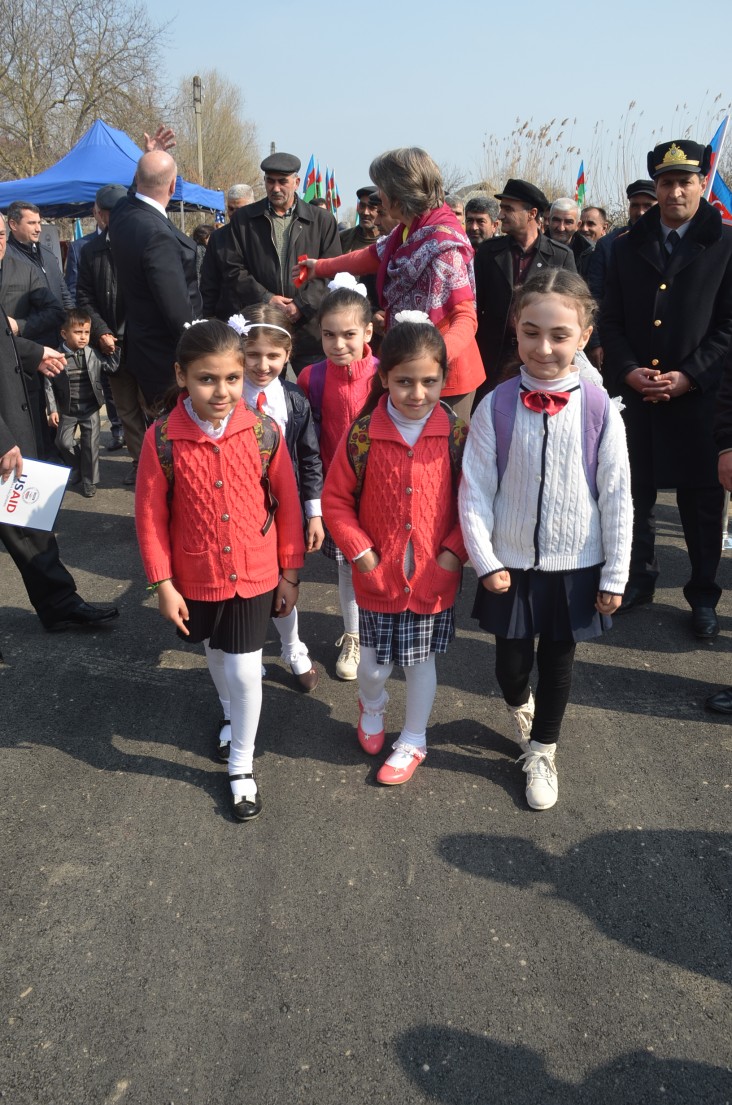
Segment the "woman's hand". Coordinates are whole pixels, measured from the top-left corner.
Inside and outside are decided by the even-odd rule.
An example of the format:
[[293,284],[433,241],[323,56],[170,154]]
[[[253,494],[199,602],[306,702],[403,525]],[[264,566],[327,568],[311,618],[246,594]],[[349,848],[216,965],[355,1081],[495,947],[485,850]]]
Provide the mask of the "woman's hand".
[[185,624],[189,617],[189,613],[184,599],[174,586],[171,580],[167,580],[160,583],[157,589],[159,605],[159,610],[163,617],[175,624],[185,635],[189,635],[189,631]]
[[374,570],[380,564],[380,556],[372,549],[370,549],[355,561],[355,565],[359,573],[364,574]]
[[291,278],[293,281],[300,278],[302,284],[314,277],[314,272],[316,263],[316,259],[312,258],[306,258],[296,264],[291,271]]
[[595,606],[599,613],[605,615],[612,615],[620,607],[622,600],[622,595],[605,592],[598,592]]
[[313,552],[319,550],[323,543],[325,536],[324,529],[321,516],[309,518],[306,529],[306,552]]
[[275,594],[273,605],[273,617],[283,618],[288,616],[296,604],[299,591],[299,584],[288,578],[283,574],[280,578]]
[[443,569],[450,572],[456,572],[460,570],[461,566],[461,562],[457,556],[449,550],[443,549],[436,559],[437,564]]
[[503,569],[487,576],[481,581],[484,588],[491,593],[502,594],[509,590],[511,583],[511,578],[508,570]]

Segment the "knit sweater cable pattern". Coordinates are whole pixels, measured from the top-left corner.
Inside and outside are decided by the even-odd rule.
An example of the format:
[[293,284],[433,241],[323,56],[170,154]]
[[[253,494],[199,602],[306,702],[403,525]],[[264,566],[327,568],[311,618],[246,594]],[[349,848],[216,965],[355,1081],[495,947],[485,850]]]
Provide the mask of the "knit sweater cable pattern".
[[256,417],[241,401],[234,410],[224,436],[214,441],[193,423],[180,400],[168,419],[168,436],[173,444],[174,481],[172,499],[168,503],[170,486],[160,465],[153,426],[146,433],[140,458],[135,497],[136,526],[144,569],[150,582],[172,578],[177,589],[188,599],[219,601],[238,595],[248,598],[276,588],[280,568],[300,568],[305,561],[300,504],[289,454],[281,442],[271,459],[268,472],[272,490],[279,503],[274,523],[265,536],[260,532],[267,518],[259,447],[253,429]]
[[[328,469],[341,437],[358,416],[365,403],[370,391],[372,378],[376,371],[376,362],[367,343],[363,358],[346,366],[339,366],[327,359],[321,414],[320,449],[324,475]],[[312,365],[305,368],[298,378],[298,384],[310,402],[310,381],[312,370]]]
[[[420,614],[437,613],[453,605],[462,573],[444,570],[435,561],[441,549],[446,547],[464,562],[466,554],[458,519],[448,445],[450,424],[446,413],[436,406],[417,442],[412,447],[406,443],[386,411],[386,397],[382,397],[370,420],[369,435],[371,442],[358,509],[355,502],[356,476],[347,454],[346,441],[342,438],[326,479],[323,497],[324,520],[338,547],[350,561],[366,548],[373,548],[381,558],[378,567],[368,573],[352,572],[358,606],[376,612],[397,613],[408,609]],[[408,579],[405,573],[407,546],[411,541],[415,567]]]
[[519,399],[504,478],[498,487],[496,443],[489,396],[482,402],[473,416],[464,455],[459,498],[460,519],[468,553],[479,577],[504,569],[567,571],[603,564],[599,589],[616,594],[623,593],[628,577],[632,536],[632,510],[630,478],[623,422],[617,409],[611,402],[598,456],[597,481],[599,496],[597,503],[592,497],[583,468],[581,391],[576,389],[564,409],[552,417],[529,411]]

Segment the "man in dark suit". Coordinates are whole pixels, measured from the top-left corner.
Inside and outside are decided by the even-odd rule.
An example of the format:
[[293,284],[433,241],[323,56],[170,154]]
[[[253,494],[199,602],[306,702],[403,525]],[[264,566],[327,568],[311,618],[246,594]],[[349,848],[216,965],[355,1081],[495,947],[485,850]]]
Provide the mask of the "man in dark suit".
[[513,291],[545,267],[557,267],[575,271],[573,255],[568,247],[550,240],[540,232],[538,220],[548,201],[539,188],[522,179],[509,179],[501,194],[495,196],[500,201],[499,214],[503,237],[486,239],[477,249],[474,260],[478,328],[476,336],[487,378],[476,394],[476,403],[499,382],[504,371],[516,353],[515,331],[511,317]]
[[634,512],[634,526],[630,573],[621,611],[653,600],[658,568],[655,552],[655,503],[658,488],[674,488],[691,564],[691,575],[683,591],[692,611],[692,630],[698,638],[711,639],[720,631],[715,612],[721,590],[715,579],[721,552],[722,489],[717,479],[717,453],[711,432],[718,387],[732,340],[732,228],[723,226],[719,213],[703,198],[712,148],[681,139],[658,145],[648,156],[649,175],[655,180],[657,203],[623,236],[617,237],[610,255],[601,322],[604,351],[603,372],[610,395],[622,395],[630,459]]
[[195,243],[167,218],[166,209],[175,188],[177,168],[170,154],[157,150],[143,155],[138,163],[136,175],[136,192],[117,203],[110,215],[109,235],[119,288],[125,303],[126,319],[124,354],[127,368],[137,380],[147,403],[154,407],[175,382],[174,369],[176,345],[185,325],[201,315],[201,300],[197,280]]
[[[236,305],[229,300],[229,291],[224,282],[225,259],[230,239],[229,223],[218,227],[209,238],[200,272],[199,282],[203,307],[203,313],[206,318],[218,318],[225,321],[238,310]],[[226,196],[226,206],[227,214],[230,220],[235,211],[242,207],[254,202],[254,192],[251,186],[244,184],[236,184],[229,189]]]
[[30,202],[15,201],[8,207],[7,216],[9,235],[7,243],[10,256],[16,256],[34,265],[45,281],[61,310],[61,314],[56,325],[41,333],[34,335],[35,339],[46,345],[56,347],[60,344],[60,324],[66,311],[73,308],[74,302],[66,286],[60,266],[55,254],[40,244],[41,229],[41,218],[39,208]]
[[[61,562],[55,536],[51,532],[0,524],[0,540],[19,569],[30,600],[45,628],[50,631],[94,625],[118,616],[116,606],[98,606],[85,603],[79,595],[73,578]],[[35,457],[35,437],[26,380],[40,373],[49,377],[58,374],[66,361],[62,354],[21,337],[14,338],[5,312],[0,307],[0,481],[21,476],[23,457]]]

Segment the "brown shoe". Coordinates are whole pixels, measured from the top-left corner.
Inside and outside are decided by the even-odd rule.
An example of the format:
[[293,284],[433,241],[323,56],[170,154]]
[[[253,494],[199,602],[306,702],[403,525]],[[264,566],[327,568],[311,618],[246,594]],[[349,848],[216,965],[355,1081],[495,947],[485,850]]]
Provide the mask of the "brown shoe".
[[319,671],[314,664],[310,670],[302,674],[296,676],[297,681],[306,693],[313,691],[317,686],[319,682]]

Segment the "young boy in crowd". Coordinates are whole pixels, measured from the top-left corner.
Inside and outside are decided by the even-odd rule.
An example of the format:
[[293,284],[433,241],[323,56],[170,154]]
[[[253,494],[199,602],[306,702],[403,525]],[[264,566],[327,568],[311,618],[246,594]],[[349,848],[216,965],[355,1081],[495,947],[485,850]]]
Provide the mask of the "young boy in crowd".
[[[88,498],[95,496],[99,475],[100,409],[104,403],[102,384],[104,361],[89,345],[91,323],[89,315],[85,311],[74,309],[67,312],[64,324],[61,329],[62,351],[67,355],[65,372],[45,381],[49,425],[57,427],[56,445],[62,458],[72,469],[71,484],[81,483],[83,495]],[[80,442],[74,441],[77,427],[80,432]]]

